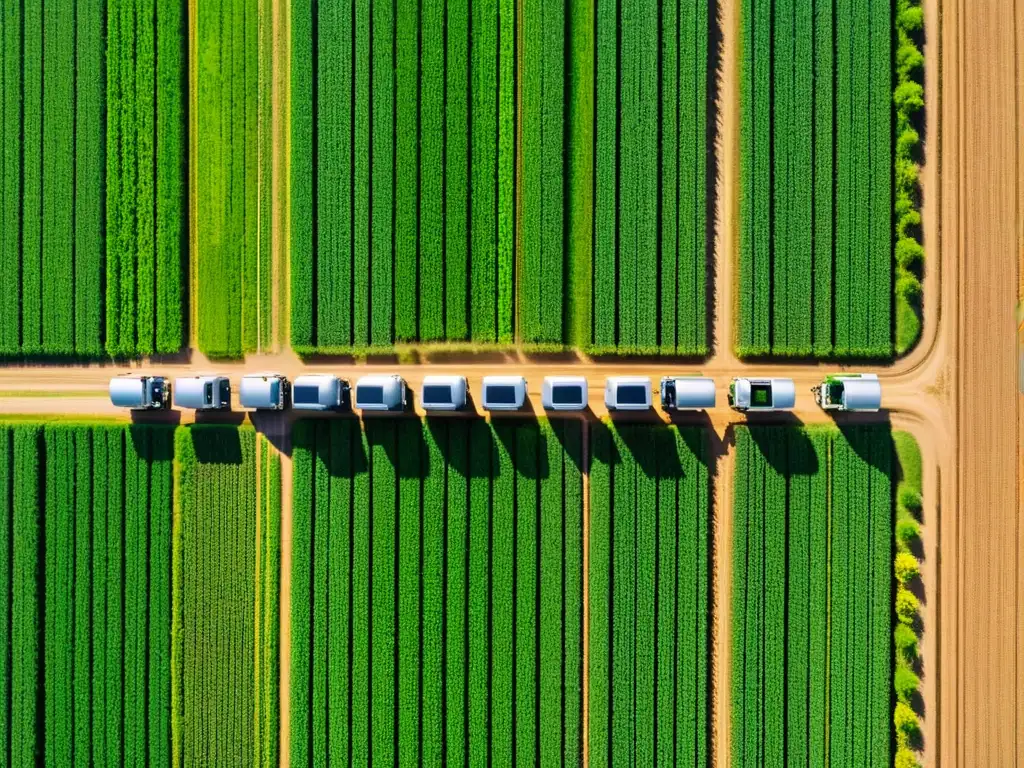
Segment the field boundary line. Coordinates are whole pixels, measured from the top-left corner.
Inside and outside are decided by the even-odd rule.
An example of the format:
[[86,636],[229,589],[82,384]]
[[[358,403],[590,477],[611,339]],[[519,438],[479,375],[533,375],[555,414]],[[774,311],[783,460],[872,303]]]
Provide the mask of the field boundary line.
[[590,538],[590,433],[591,419],[585,417],[582,421],[582,445],[583,519],[582,611],[583,615],[582,640],[583,649],[582,656],[583,679],[582,684],[582,760],[584,768],[589,768],[589,648],[590,606],[589,600]]

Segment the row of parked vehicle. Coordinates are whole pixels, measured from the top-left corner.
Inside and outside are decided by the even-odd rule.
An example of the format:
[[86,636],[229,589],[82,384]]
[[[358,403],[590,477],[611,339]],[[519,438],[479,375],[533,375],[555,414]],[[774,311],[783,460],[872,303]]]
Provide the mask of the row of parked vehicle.
[[[348,380],[329,374],[309,374],[299,376],[292,382],[280,374],[247,374],[240,379],[239,401],[242,407],[257,410],[282,410],[290,404],[293,409],[320,411],[359,409],[366,411],[405,411],[408,387],[401,376],[394,374],[371,374],[358,379],[353,391]],[[828,377],[813,390],[817,404],[826,410],[877,411],[881,404],[881,388],[876,374],[842,374]],[[729,385],[728,404],[736,410],[766,412],[793,409],[796,397],[793,379],[736,377]],[[113,405],[133,409],[159,409],[170,407],[171,385],[164,377],[125,374],[111,379],[109,393]],[[173,387],[173,404],[178,407],[199,410],[229,409],[231,405],[231,383],[227,376],[209,375],[177,378]],[[701,410],[716,406],[715,380],[699,376],[671,376],[660,379],[661,408],[666,411]],[[467,407],[469,392],[466,377],[458,375],[427,375],[423,380],[419,403],[427,411],[456,411]],[[652,407],[652,383],[650,377],[614,376],[606,378],[604,398],[608,410],[646,410]],[[554,411],[580,411],[588,405],[588,382],[583,376],[546,376],[542,388],[542,407]],[[485,376],[482,381],[481,406],[487,411],[514,411],[524,407],[528,386],[524,376]]]

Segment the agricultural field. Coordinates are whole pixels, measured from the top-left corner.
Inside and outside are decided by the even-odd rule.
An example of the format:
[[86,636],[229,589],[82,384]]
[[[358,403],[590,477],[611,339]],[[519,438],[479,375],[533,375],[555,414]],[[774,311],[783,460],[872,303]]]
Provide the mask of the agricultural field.
[[582,758],[582,426],[578,421],[536,422],[402,419],[365,422],[365,433],[356,420],[299,421],[293,439],[294,499],[291,641],[291,764],[295,766],[372,761],[405,764],[486,764],[579,763]]
[[0,622],[12,631],[0,633],[0,749],[11,765],[30,765],[41,759],[52,765],[171,765],[171,539],[173,432],[169,427],[20,424],[0,426]]
[[175,486],[173,537],[173,600],[174,622],[170,661],[173,756],[175,765],[193,766],[244,763],[262,766],[278,765],[279,752],[278,661],[279,620],[281,480],[280,458],[252,428],[202,425],[178,428],[174,436]]
[[3,89],[0,123],[3,134],[0,255],[0,357],[127,357],[179,351],[184,341],[184,300],[186,193],[186,3],[180,2],[85,0],[74,4],[30,0],[5,8],[0,54]]
[[589,606],[589,756],[591,765],[709,765],[711,718],[710,636],[711,580],[710,450],[704,429],[625,424],[596,426],[591,437]]
[[271,348],[273,335],[272,293],[274,269],[271,247],[271,159],[270,102],[272,39],[270,0],[244,3],[238,2],[197,2],[196,39],[197,59],[194,145],[197,222],[193,247],[197,288],[198,348],[212,358],[233,358]]
[[[520,10],[511,0],[374,3],[358,0],[329,4],[292,0],[291,97],[291,342],[300,354],[385,350],[400,343],[447,342],[475,345],[521,345],[534,351],[575,346],[596,352],[706,354],[706,321],[709,29],[708,4],[642,2],[634,9],[581,3],[527,1]],[[624,32],[621,58],[614,50],[619,21]]]
[[[592,192],[587,175],[573,181],[584,213],[592,223],[592,241],[586,242],[589,231],[574,230],[573,249],[591,250],[592,315],[576,343],[595,352],[706,355],[708,348],[707,309],[707,265],[709,253],[709,87],[715,64],[709,28],[709,3],[705,0],[660,3],[644,0],[632,3],[596,3],[596,36],[585,53],[597,52],[593,81],[593,135],[586,135],[590,113],[581,113],[577,119],[586,121],[572,154],[594,153]],[[572,289],[591,293],[582,278]],[[586,10],[578,12],[588,22]]]
[[887,426],[835,428],[737,427],[733,549],[732,764],[777,766],[793,762],[880,766],[891,765],[892,691],[893,474],[896,470],[892,434]]
[[837,358],[885,358],[893,355],[893,178],[893,17],[891,0],[743,0],[741,7],[740,224],[738,353],[742,356],[780,355]]
[[471,4],[466,0],[383,3],[355,0],[329,4],[292,0],[291,231],[292,346],[301,353],[389,347],[395,342],[415,340],[511,344],[514,331],[514,28],[514,4],[509,0],[492,0]]

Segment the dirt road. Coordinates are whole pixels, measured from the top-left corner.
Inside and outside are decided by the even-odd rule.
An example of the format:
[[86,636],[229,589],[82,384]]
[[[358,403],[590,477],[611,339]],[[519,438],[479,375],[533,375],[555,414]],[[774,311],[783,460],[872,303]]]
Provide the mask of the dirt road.
[[956,438],[951,469],[957,473],[956,503],[942,508],[941,636],[940,763],[959,766],[1024,764],[1024,668],[1022,664],[1020,540],[1018,497],[1018,427],[1017,354],[1015,308],[1019,283],[1021,130],[1018,109],[1020,94],[1021,9],[1017,0],[945,1],[942,7],[941,50],[942,82],[942,254],[956,253],[959,292],[954,356],[957,362],[954,393]]

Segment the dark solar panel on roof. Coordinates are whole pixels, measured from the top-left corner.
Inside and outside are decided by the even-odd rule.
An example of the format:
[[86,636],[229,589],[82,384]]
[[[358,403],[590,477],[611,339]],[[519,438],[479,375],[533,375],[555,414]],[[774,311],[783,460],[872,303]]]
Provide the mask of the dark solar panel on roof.
[[486,402],[490,404],[501,405],[512,405],[516,403],[516,387],[512,385],[488,385],[486,392]]

